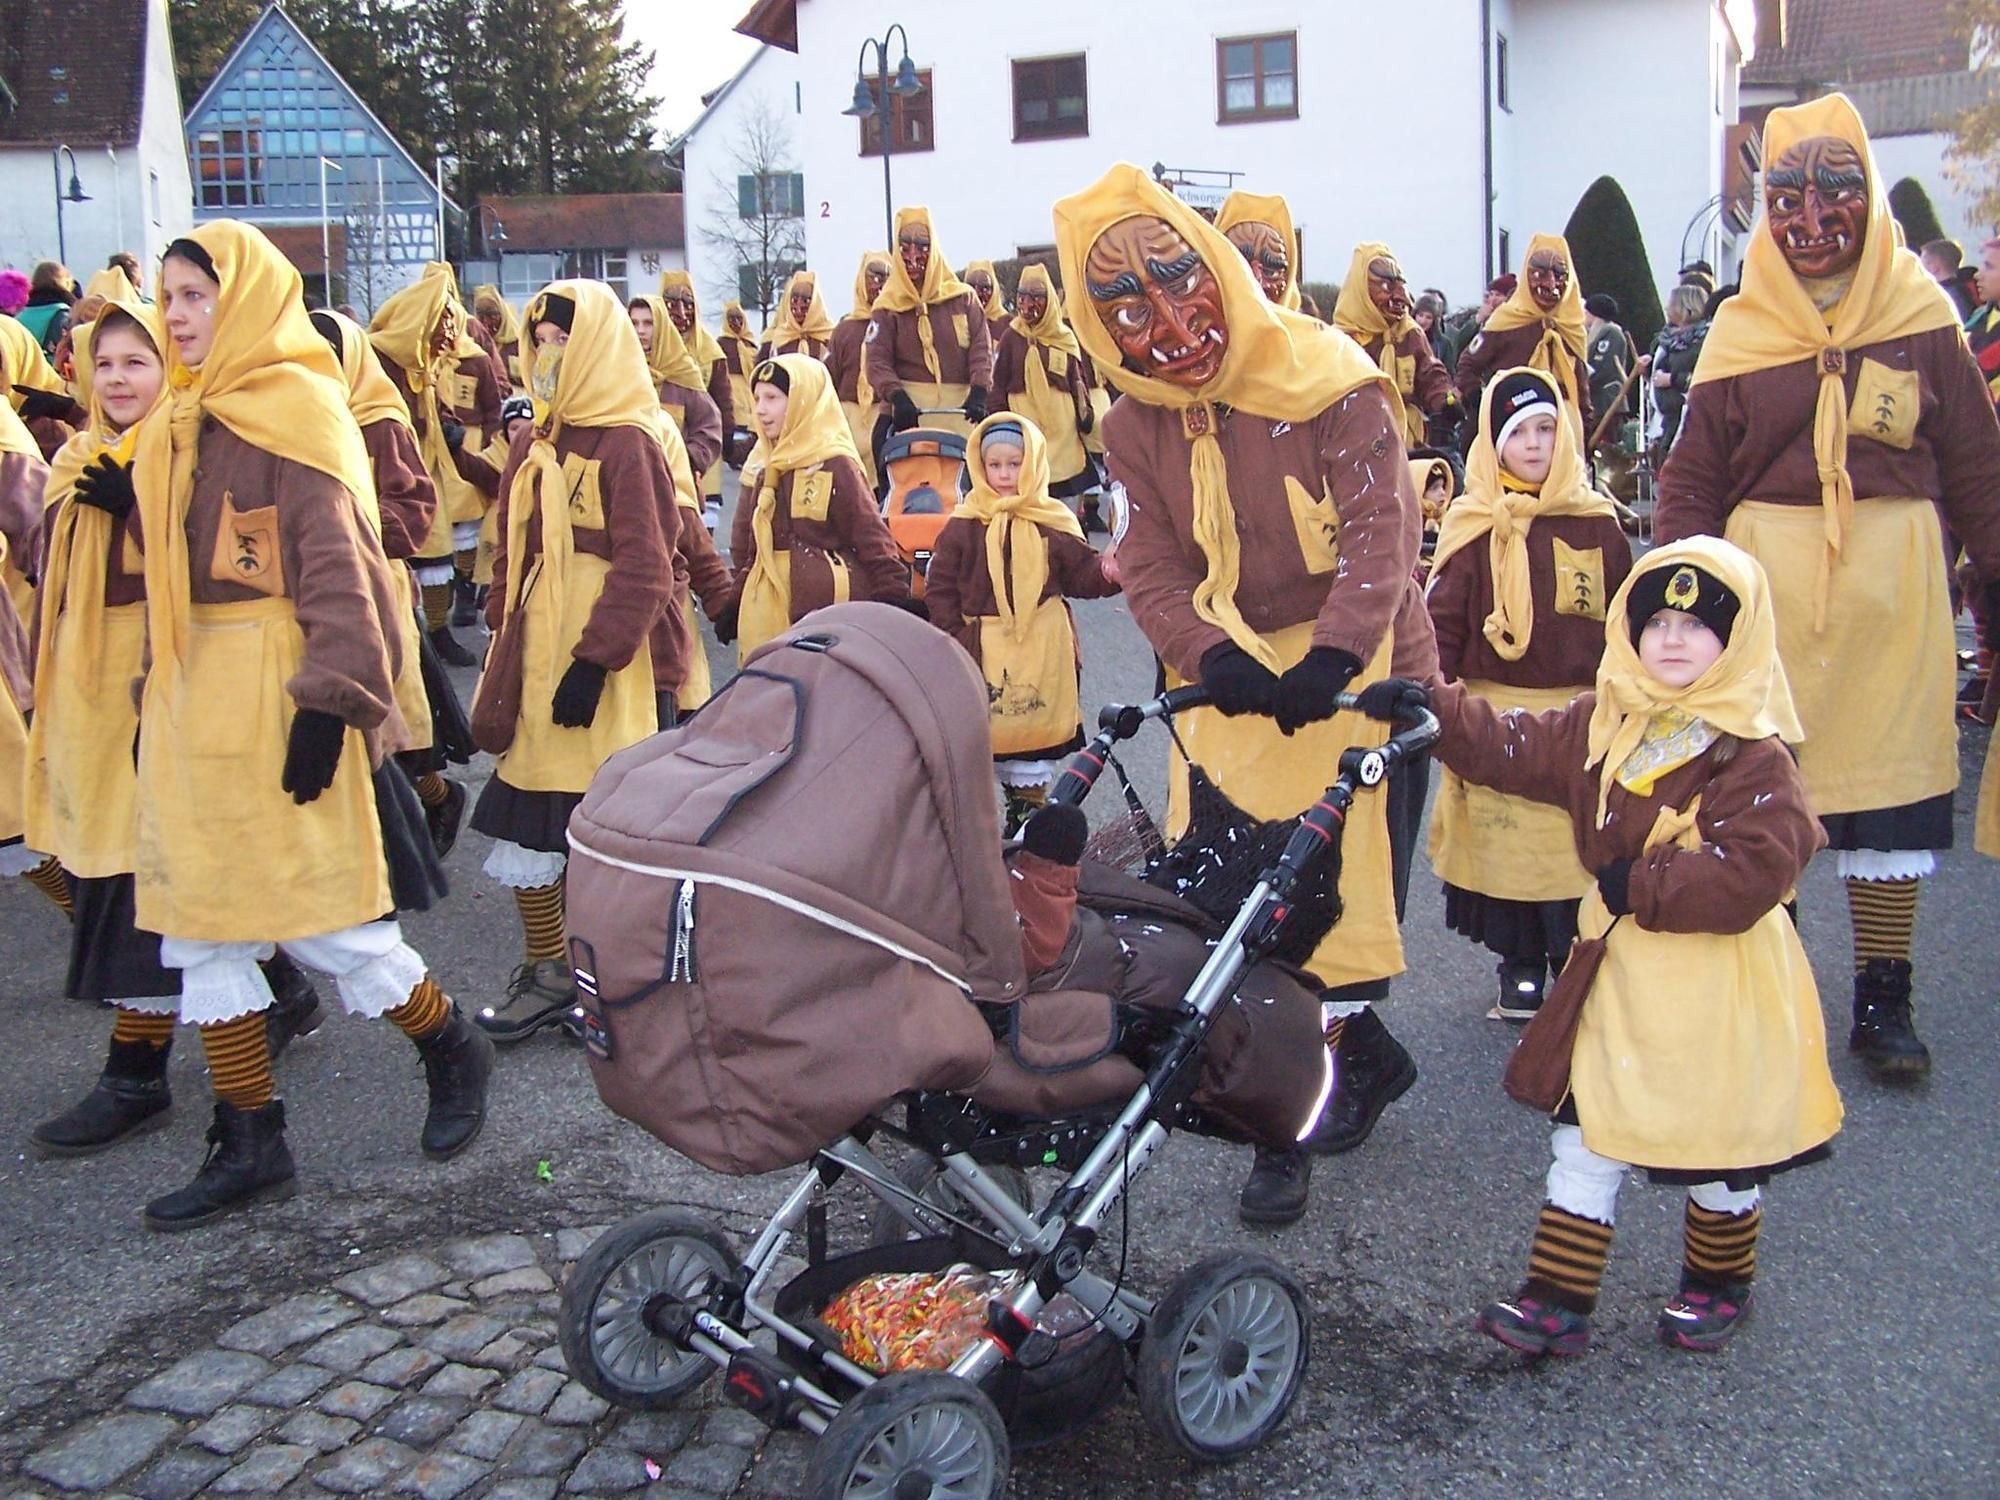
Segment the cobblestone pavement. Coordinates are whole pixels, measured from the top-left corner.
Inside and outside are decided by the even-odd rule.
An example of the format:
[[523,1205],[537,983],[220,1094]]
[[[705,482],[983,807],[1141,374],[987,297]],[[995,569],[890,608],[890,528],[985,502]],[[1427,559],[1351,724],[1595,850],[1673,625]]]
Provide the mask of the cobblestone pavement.
[[616,1412],[568,1375],[556,1340],[561,1277],[602,1226],[537,1235],[501,1234],[461,1239],[356,1266],[320,1289],[298,1293],[228,1325],[213,1341],[131,1386],[114,1409],[45,1432],[17,1465],[22,1484],[5,1492],[20,1499],[82,1492],[167,1500],[204,1496],[415,1496],[420,1500],[550,1500],[556,1496],[612,1496],[642,1490],[663,1500],[762,1500],[796,1493],[811,1440],[799,1432],[774,1435],[749,1414],[696,1397],[681,1410],[663,1413]]

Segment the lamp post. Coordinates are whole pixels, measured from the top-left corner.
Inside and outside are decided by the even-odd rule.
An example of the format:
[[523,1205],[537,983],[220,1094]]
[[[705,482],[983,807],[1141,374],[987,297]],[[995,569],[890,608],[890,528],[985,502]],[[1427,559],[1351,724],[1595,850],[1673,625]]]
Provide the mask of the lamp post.
[[331,276],[329,217],[326,171],[344,172],[340,164],[320,155],[318,159],[322,239],[322,262],[323,290],[326,302],[330,308],[335,304]]
[[[482,250],[488,250],[494,246],[504,244],[507,238],[503,223],[497,211],[482,200],[475,205],[475,222],[479,228]],[[486,217],[491,216],[491,229],[486,228]]]
[[[66,264],[67,258],[63,206],[65,202],[78,203],[90,201],[89,196],[83,192],[77,172],[75,153],[65,144],[58,144],[52,151],[52,165],[54,171],[58,225],[58,259]],[[66,189],[62,177],[62,159],[67,154],[71,167]]]
[[[901,23],[894,23],[879,41],[871,38],[863,41],[857,60],[857,74],[852,103],[842,114],[863,119],[873,113],[877,118],[883,163],[885,204],[885,242],[891,255],[896,253],[890,157],[893,145],[893,122],[891,96],[910,97],[923,91],[908,51],[907,33]],[[890,78],[887,59],[890,39],[901,33],[903,53],[894,76]],[[876,86],[872,91],[865,71],[870,47],[876,50]]]

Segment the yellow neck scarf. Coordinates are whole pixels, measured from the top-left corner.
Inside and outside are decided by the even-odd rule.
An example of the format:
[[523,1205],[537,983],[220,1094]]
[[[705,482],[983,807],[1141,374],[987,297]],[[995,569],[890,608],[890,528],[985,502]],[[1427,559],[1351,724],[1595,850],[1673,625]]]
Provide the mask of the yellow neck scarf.
[[[704,373],[703,385],[705,389],[707,374],[715,362],[723,358],[723,352],[719,343],[701,321],[698,300],[691,332],[681,336]],[[663,298],[669,291],[685,290],[690,300],[695,297],[694,288],[690,273],[683,270],[670,270],[662,273],[660,281],[660,292]]]
[[[1613,501],[1591,489],[1572,424],[1562,417],[1560,391],[1547,372],[1522,368],[1499,373],[1485,387],[1476,437],[1467,457],[1467,491],[1444,514],[1432,567],[1434,579],[1454,553],[1488,534],[1494,606],[1483,625],[1484,637],[1503,660],[1518,661],[1526,654],[1532,637],[1533,605],[1527,538],[1534,520],[1543,516],[1616,516]],[[1556,447],[1549,474],[1537,491],[1525,488],[1501,467],[1490,429],[1492,395],[1507,377],[1524,373],[1540,381],[1558,405]]]
[[1739,294],[1718,309],[1692,378],[1692,385],[1809,360],[1817,361],[1821,379],[1813,429],[1813,447],[1821,490],[1825,544],[1815,597],[1815,629],[1823,627],[1831,566],[1842,555],[1855,497],[1847,470],[1848,404],[1843,377],[1850,350],[1955,324],[1955,309],[1915,255],[1897,244],[1896,228],[1863,124],[1846,96],[1834,93],[1800,106],[1772,111],[1764,129],[1764,171],[1800,140],[1832,135],[1854,145],[1866,165],[1871,199],[1863,249],[1850,286],[1829,316],[1818,311],[1805,285],[1791,269],[1762,214],[1752,231]]
[[789,553],[775,549],[774,520],[778,485],[784,474],[818,465],[838,456],[859,463],[858,454],[824,363],[807,355],[795,353],[775,357],[790,381],[787,410],[777,441],[760,436],[742,471],[743,485],[757,493],[751,522],[757,555],[740,595],[739,630],[746,643],[761,644],[789,625],[790,595]]
[[[1023,270],[1019,285],[1022,291],[1039,294],[1046,299],[1045,310],[1038,322],[1030,323],[1020,313],[1013,316],[1010,326],[1026,338],[1031,348],[1024,364],[1026,404],[1035,412],[1049,413],[1049,420],[1054,420],[1054,395],[1048,381],[1043,358],[1036,355],[1036,349],[1061,351],[1074,361],[1082,357],[1081,347],[1075,333],[1067,324],[1045,268],[1039,265],[1030,265]],[[1070,393],[1065,389],[1060,399],[1065,404],[1070,403]]]
[[[1575,361],[1584,358],[1587,339],[1577,267],[1564,237],[1540,232],[1531,237],[1515,291],[1494,311],[1483,330],[1490,334],[1536,325],[1542,330],[1541,340],[1527,363],[1555,377],[1574,415],[1573,420],[1580,428],[1581,396],[1576,384]],[[1527,260],[1543,249],[1556,251],[1570,269],[1565,291],[1556,309],[1545,313],[1533,299],[1525,270]]]
[[[1657,720],[1666,717],[1668,729],[1683,727],[1687,719],[1699,719],[1714,730],[1751,742],[1776,736],[1795,746],[1804,738],[1777,648],[1776,629],[1765,572],[1753,557],[1720,538],[1701,537],[1656,549],[1639,562],[1611,602],[1606,623],[1606,646],[1596,678],[1596,701],[1589,727],[1586,766],[1601,766],[1596,826],[1604,826],[1610,788]],[[1670,689],[1643,668],[1633,640],[1626,606],[1634,585],[1644,574],[1692,563],[1734,591],[1740,604],[1725,651],[1703,676],[1684,689]]]
[[1412,445],[1422,444],[1425,434],[1423,412],[1403,400],[1396,354],[1398,343],[1417,326],[1410,314],[1392,322],[1374,303],[1369,291],[1369,265],[1378,258],[1395,262],[1393,251],[1383,242],[1364,242],[1356,246],[1332,313],[1332,325],[1364,346],[1373,338],[1381,341],[1375,360],[1399,398],[1406,442]]
[[[830,338],[834,326],[819,291],[816,274],[801,270],[792,276],[774,316],[766,331],[764,343],[774,349],[784,343],[799,342],[804,349],[806,339],[823,344]],[[793,318],[791,305],[793,294],[806,289],[811,295],[806,318],[802,321]]]
[[220,286],[213,305],[211,348],[198,371],[183,365],[171,339],[164,350],[168,392],[139,426],[133,474],[143,529],[148,621],[155,667],[176,670],[185,650],[191,604],[191,573],[185,528],[203,420],[212,418],[258,449],[329,475],[347,490],[365,515],[376,510],[372,474],[361,433],[348,409],[346,385],[330,347],[311,323],[303,304],[300,275],[260,230],[238,221],[221,220],[198,226],[188,235],[210,255]]
[[654,325],[652,345],[646,352],[648,370],[656,386],[670,384],[698,391],[706,390],[705,372],[688,348],[668,312],[664,298],[647,294],[633,299],[633,305],[644,304],[652,314]]
[[[1220,403],[1271,420],[1305,423],[1363,384],[1380,383],[1393,403],[1395,391],[1352,342],[1318,321],[1267,302],[1238,250],[1212,226],[1131,164],[1118,164],[1090,188],[1054,205],[1054,221],[1070,325],[1104,377],[1132,400],[1180,411],[1188,440],[1196,539],[1208,569],[1191,602],[1198,616],[1275,671],[1277,655],[1245,622],[1235,602],[1242,561],[1226,468],[1215,430]],[[1093,243],[1111,226],[1131,217],[1153,217],[1168,223],[1200,256],[1222,289],[1229,345],[1217,375],[1201,390],[1187,390],[1126,367],[1090,295],[1084,265]]]
[[1259,195],[1238,188],[1227,196],[1215,220],[1215,227],[1226,237],[1230,229],[1245,223],[1259,223],[1273,228],[1281,237],[1287,253],[1287,281],[1278,305],[1297,312],[1302,306],[1302,294],[1298,272],[1298,240],[1288,202],[1280,195]]
[[[992,260],[976,260],[967,263],[960,274],[960,278],[973,292],[974,298],[990,321],[1004,321],[1008,316],[1001,293],[999,277]],[[991,281],[992,290],[982,300],[970,279],[973,272],[984,269]]]
[[[971,518],[986,525],[985,550],[988,572],[1003,630],[1018,643],[1026,640],[1048,578],[1048,545],[1041,526],[1082,539],[1082,527],[1069,507],[1049,495],[1050,474],[1045,439],[1039,428],[1027,418],[1001,412],[984,420],[974,431],[966,448],[973,488],[954,510],[954,516]],[[1002,497],[993,490],[986,476],[982,441],[991,428],[1014,425],[1022,432],[1024,457],[1016,494]]]
[[[862,255],[856,273],[853,295],[853,306],[842,321],[868,321],[872,316],[875,304],[867,292],[867,278],[871,267],[878,267],[886,272],[890,270],[891,258],[885,251],[869,251]],[[856,402],[865,412],[875,406],[875,393],[867,373],[866,351],[864,346],[856,367]]]
[[[877,310],[886,309],[894,313],[918,312],[916,323],[924,361],[933,383],[942,379],[929,312],[930,307],[971,294],[971,289],[950,270],[937,237],[929,209],[917,205],[900,209],[895,216],[896,245],[892,246],[891,276],[876,304]],[[920,223],[931,235],[931,249],[922,288],[912,282],[899,250],[903,228]]]

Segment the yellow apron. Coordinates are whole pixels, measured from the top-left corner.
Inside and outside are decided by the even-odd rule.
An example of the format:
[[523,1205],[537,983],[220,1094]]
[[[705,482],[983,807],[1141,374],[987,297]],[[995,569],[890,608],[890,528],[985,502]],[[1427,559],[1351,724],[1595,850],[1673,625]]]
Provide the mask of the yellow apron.
[[[1181,715],[1177,723],[1188,752],[1223,793],[1250,816],[1260,820],[1294,819],[1311,807],[1337,775],[1339,755],[1348,747],[1380,745],[1389,735],[1389,726],[1354,713],[1342,713],[1284,737],[1270,718],[1259,716],[1226,717],[1208,708]],[[1392,977],[1405,968],[1396,914],[1385,786],[1358,792],[1345,828],[1339,889],[1344,915],[1304,964],[1325,987],[1333,987]],[[1170,751],[1168,834],[1177,839],[1187,826],[1187,767],[1178,751]],[[1312,622],[1304,622],[1263,637],[1276,652],[1281,673],[1302,660],[1311,644]],[[1392,630],[1350,689],[1355,691],[1387,676],[1394,646]],[[1185,681],[1169,672],[1172,686]]]
[[[1580,932],[1584,938],[1608,937],[1603,961],[1583,1008],[1571,1061],[1571,1088],[1585,1143],[1591,1150],[1618,1161],[1676,1170],[1751,1168],[1781,1163],[1830,1139],[1840,1127],[1843,1108],[1830,1073],[1820,999],[1794,923],[1775,906],[1743,934],[1651,933],[1629,916],[1615,926],[1593,885],[1581,907]],[[1683,814],[1662,808],[1646,847],[1699,847],[1698,797]]]
[[[771,600],[771,608],[759,610],[757,600],[750,600],[748,608],[739,611],[738,644],[739,666],[758,648],[789,628],[793,622],[791,599],[791,555],[789,549],[777,549],[769,561],[782,594]],[[851,599],[851,575],[845,559],[838,553],[827,551],[821,554],[828,564],[831,576],[832,604],[844,603]],[[778,598],[783,599],[782,607],[778,607]]]
[[28,761],[28,732],[24,716],[8,690],[0,685],[0,841],[9,841],[21,837],[24,831],[24,776],[22,772]]
[[649,646],[642,640],[630,663],[608,675],[592,724],[586,728],[556,727],[550,709],[557,684],[567,670],[610,570],[609,561],[587,553],[572,553],[562,589],[547,589],[539,560],[524,585],[525,637],[520,721],[512,746],[495,761],[495,773],[509,786],[521,791],[583,793],[606,758],[657,732],[657,713]]
[[[675,696],[676,706],[683,714],[702,707],[712,695],[711,671],[699,626],[699,618],[694,598],[691,593],[684,602],[691,644],[687,675]],[[698,520],[684,519],[681,524],[700,524]]]
[[919,427],[947,431],[969,438],[976,424],[966,420],[961,409],[969,394],[970,385],[962,383],[936,383],[920,381],[905,381],[903,389],[919,409],[954,409],[948,414],[920,416]]
[[[1058,484],[1073,478],[1085,469],[1087,461],[1082,440],[1076,429],[1076,409],[1068,386],[1066,367],[1063,375],[1049,374],[1046,400],[1034,401],[1032,386],[1008,397],[1009,409],[1031,419],[1040,428],[1045,439],[1051,482]],[[1044,351],[1030,344],[1026,358],[1039,360],[1053,353],[1066,360],[1068,356],[1061,351]]]
[[2000,754],[1995,754],[1989,746],[1980,783],[1975,824],[1975,848],[1977,852],[1992,858],[2000,859]]
[[[700,488],[703,497],[720,497],[722,489],[723,463],[719,455],[700,478]],[[725,430],[722,437],[726,446],[731,435]]]
[[1091,432],[1085,435],[1082,440],[1085,452],[1093,456],[1101,457],[1105,452],[1101,434],[1104,421],[1111,407],[1112,401],[1111,392],[1100,386],[1091,388],[1090,405],[1094,418]]
[[57,856],[67,871],[81,878],[110,878],[134,870],[137,821],[137,779],[131,752],[139,723],[132,688],[143,672],[146,606],[140,602],[98,610],[95,632],[76,610],[65,608],[57,618],[51,643],[41,658],[55,667],[29,732],[27,767],[27,839],[32,847]]
[[1812,811],[1821,816],[1903,806],[1953,791],[1959,778],[1954,708],[1956,647],[1939,521],[1932,501],[1915,498],[1870,498],[1854,505],[1843,554],[1828,581],[1825,629],[1814,630],[1814,596],[1825,545],[1821,507],[1744,502],[1731,513],[1724,535],[1757,558],[1769,575],[1780,653],[1806,738],[1798,753]]
[[[1442,772],[1432,815],[1428,854],[1439,877],[1453,886],[1499,899],[1527,902],[1565,901],[1580,897],[1595,884],[1577,857],[1572,822],[1564,809],[1507,795],[1467,782],[1447,769]],[[1534,712],[1567,707],[1579,689],[1517,687],[1468,679],[1462,684],[1471,695],[1502,709],[1519,708]]]
[[731,365],[730,381],[733,412],[737,425],[756,433],[752,388],[748,375],[737,370],[734,357],[725,355]]
[[349,727],[334,781],[318,799],[300,807],[280,786],[294,706],[285,688],[304,660],[304,639],[289,598],[192,605],[185,661],[157,657],[147,678],[141,712],[136,865],[136,921],[140,929],[180,938],[222,942],[273,942],[339,931],[382,918],[393,906],[374,800],[368,746],[360,732]]
[[407,728],[404,744],[398,748],[412,751],[430,749],[433,742],[431,709],[422,675],[420,648],[420,628],[414,602],[414,580],[408,567],[398,560],[389,563],[396,635],[400,643],[400,666],[393,687],[395,701]]
[[878,484],[878,474],[872,449],[873,433],[876,416],[880,409],[879,403],[865,408],[858,402],[840,401],[840,406],[858,454],[871,493]]
[[1040,600],[1031,616],[1023,639],[1013,639],[998,614],[979,617],[981,668],[987,682],[992,749],[996,757],[1017,756],[1063,744],[1076,736],[1080,722],[1076,640],[1069,611],[1061,599]]

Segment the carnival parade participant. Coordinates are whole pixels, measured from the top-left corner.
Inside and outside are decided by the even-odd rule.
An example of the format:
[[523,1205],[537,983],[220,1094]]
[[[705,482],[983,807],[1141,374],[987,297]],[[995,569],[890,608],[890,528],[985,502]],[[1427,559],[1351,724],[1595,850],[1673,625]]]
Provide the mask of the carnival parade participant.
[[[1593,683],[1603,647],[1607,603],[1631,569],[1630,549],[1610,499],[1591,490],[1574,434],[1562,417],[1560,391],[1546,373],[1522,369],[1502,373],[1487,387],[1478,435],[1469,454],[1467,490],[1444,515],[1427,595],[1442,678],[1463,682],[1468,693],[1500,709],[1538,711],[1563,707]],[[1446,924],[1498,956],[1497,1017],[1525,1021],[1539,1010],[1549,978],[1561,971],[1576,933],[1577,910],[1593,879],[1577,860],[1569,820],[1559,811],[1479,787],[1447,772],[1440,783],[1431,829],[1430,858],[1445,887]]]
[[7,585],[0,589],[0,875],[22,875],[69,916],[73,908],[59,860],[44,846],[23,842],[23,811],[20,789],[27,752],[27,717],[33,710],[31,686],[33,663],[27,624],[20,611],[37,607],[33,578],[44,532],[42,499],[50,471],[33,436],[11,407],[0,402],[0,575]]
[[1083,438],[1096,423],[1081,348],[1054,298],[1047,270],[1038,264],[1024,268],[1017,291],[1017,311],[997,346],[994,375],[995,408],[1028,417],[1042,433],[1051,497],[1067,501],[1098,487],[1097,475],[1083,447]]
[[974,292],[953,274],[936,240],[929,209],[909,206],[897,212],[895,257],[890,280],[877,300],[866,342],[868,379],[880,399],[889,403],[888,426],[899,432],[919,425],[922,409],[939,413],[958,407],[963,417],[938,414],[922,418],[922,424],[965,434],[988,414],[993,365],[990,323]]
[[984,673],[996,770],[1006,802],[1005,832],[1010,838],[1045,800],[1064,757],[1083,746],[1079,640],[1066,599],[1107,597],[1118,592],[1069,507],[1052,494],[1046,444],[1033,420],[1003,412],[987,417],[975,431],[968,460],[973,485],[938,535],[926,579],[925,604],[932,623],[960,641]]
[[795,353],[759,363],[753,375],[753,410],[761,434],[745,465],[730,547],[736,596],[716,624],[719,639],[736,642],[740,660],[812,610],[854,598],[897,604],[909,597],[909,572],[863,478],[857,454],[824,364]]
[[834,326],[820,295],[817,275],[808,269],[792,274],[776,315],[766,329],[756,358],[761,362],[780,354],[801,353],[817,359],[824,359]]
[[672,596],[670,553],[680,513],[665,465],[658,393],[625,312],[614,293],[597,281],[561,281],[542,290],[523,312],[535,349],[531,377],[536,423],[515,435],[501,486],[500,537],[486,619],[496,638],[474,703],[474,728],[480,730],[484,703],[518,703],[511,719],[481,745],[496,753],[495,768],[472,814],[472,827],[494,839],[484,873],[514,893],[523,927],[524,957],[501,1004],[481,1009],[477,1022],[497,1040],[513,1042],[572,1015],[575,980],[565,957],[563,889],[567,821],[599,767],[614,753],[654,733],[658,725],[648,635]]
[[1740,291],[1718,310],[1697,364],[1679,437],[1662,475],[1656,523],[1662,539],[1721,533],[1756,557],[1770,576],[1779,652],[1789,667],[1805,737],[1799,761],[1811,805],[1825,826],[1851,906],[1854,946],[1853,1048],[1876,1075],[1902,1079],[1927,1073],[1931,1057],[1914,1029],[1911,963],[1919,884],[1953,840],[1952,803],[1960,769],[1953,706],[1955,649],[1940,516],[1985,580],[2000,579],[2000,425],[1948,299],[1898,237],[1863,124],[1842,94],[1773,112],[1764,132],[1764,216],[1751,238]]
[[1679,1286],[1657,1318],[1660,1339],[1685,1350],[1713,1351],[1733,1336],[1749,1306],[1761,1224],[1761,1185],[1776,1173],[1823,1159],[1842,1121],[1813,974],[1785,903],[1822,838],[1791,750],[1801,734],[1777,648],[1772,596],[1756,560],[1726,542],[1705,538],[1662,547],[1643,558],[1609,608],[1595,689],[1560,711],[1506,712],[1457,683],[1435,689],[1440,759],[1466,780],[1562,809],[1572,825],[1575,853],[1596,876],[1580,915],[1584,939],[1563,982],[1588,988],[1568,1051],[1568,1090],[1557,1110],[1546,1189],[1521,1289],[1480,1313],[1481,1330],[1523,1354],[1580,1355],[1587,1347],[1621,1181],[1632,1165],[1687,1189]]
[[1243,255],[1267,300],[1294,312],[1300,310],[1303,301],[1296,268],[1297,239],[1289,207],[1283,196],[1261,195],[1238,189],[1228,194],[1214,224]]
[[880,493],[880,485],[874,437],[881,406],[869,381],[866,365],[866,341],[875,302],[891,275],[890,257],[883,251],[864,252],[856,274],[853,305],[831,334],[825,360],[870,490]]
[[1585,359],[1586,339],[1582,302],[1567,241],[1561,236],[1539,233],[1531,237],[1521,277],[1460,355],[1455,380],[1458,397],[1467,412],[1477,412],[1483,387],[1500,371],[1523,366],[1538,369],[1556,378],[1582,443],[1594,421]]
[[[733,366],[719,341],[700,321],[698,304],[691,276],[684,270],[669,270],[661,274],[660,293],[669,315],[703,375],[702,386],[718,409],[725,455],[733,432],[743,417],[736,400]],[[703,525],[711,535],[719,524],[722,507],[722,454],[697,476],[700,489]]]
[[405,734],[394,698],[394,596],[374,522],[374,492],[365,449],[330,350],[304,312],[298,274],[258,230],[226,219],[203,225],[167,249],[157,299],[166,330],[167,395],[138,426],[131,476],[143,533],[149,667],[140,708],[134,922],[161,935],[160,964],[180,974],[180,1019],[200,1027],[216,1102],[209,1158],[190,1184],[147,1205],[148,1227],[182,1230],[293,1186],[294,1172],[270,1070],[263,1014],[272,994],[255,961],[277,944],[300,963],[330,974],[349,1013],[388,1017],[417,1044],[431,1097],[421,1143],[427,1155],[445,1158],[469,1146],[483,1123],[490,1054],[403,939],[394,911],[429,906],[443,889],[416,797],[384,760]]
[[1365,241],[1356,247],[1332,314],[1332,324],[1355,340],[1395,386],[1403,405],[1405,441],[1411,447],[1424,444],[1427,417],[1449,417],[1455,427],[1459,397],[1449,373],[1433,351],[1428,337],[1411,316],[1410,300],[1403,271],[1387,244]]
[[[1399,634],[1410,661],[1434,665],[1428,620],[1413,578],[1421,528],[1392,391],[1351,340],[1266,300],[1235,247],[1135,166],[1119,165],[1089,189],[1055,205],[1055,225],[1070,323],[1099,368],[1124,395],[1105,422],[1110,468],[1130,496],[1131,521],[1117,557],[1132,615],[1175,680],[1201,683],[1214,705],[1182,717],[1181,741],[1214,788],[1252,820],[1290,820],[1319,797],[1345,748],[1381,742],[1382,727],[1337,710],[1339,693],[1386,675]],[[1320,981],[1339,1082],[1312,1143],[1323,1152],[1350,1149],[1366,1138],[1384,1106],[1412,1086],[1416,1067],[1369,1007],[1404,966],[1396,913],[1392,827],[1415,833],[1393,781],[1388,795],[1363,799],[1349,819],[1338,891],[1345,914],[1303,963]],[[1241,1207],[1252,1222],[1286,1222],[1304,1212],[1310,1159],[1305,1150],[1260,1154]],[[1176,758],[1172,819],[1177,837],[1188,829],[1190,771]],[[1332,921],[1330,906],[1306,913],[1313,924]]]
[[689,460],[699,474],[719,459],[724,436],[719,410],[707,393],[702,369],[687,347],[662,298],[653,295],[632,298],[627,314],[646,356],[649,374],[654,382],[661,408],[685,443]]
[[1009,316],[1002,296],[994,263],[990,260],[975,260],[967,263],[962,279],[973,292],[988,321],[991,336],[997,349],[998,343],[1009,323]]
[[474,316],[491,338],[504,365],[506,377],[504,389],[514,394],[525,389],[522,355],[523,338],[518,314],[494,284],[482,284],[475,287],[473,305]]
[[[751,417],[750,373],[756,366],[758,341],[751,331],[747,314],[738,301],[731,299],[724,303],[722,331],[718,338],[718,346],[723,353],[731,386],[732,407],[735,414],[737,428],[749,429],[750,441],[754,443],[755,425]],[[748,450],[746,446],[738,450],[731,459],[739,465]]]
[[673,529],[672,582],[669,602],[649,636],[656,690],[656,714],[661,728],[672,726],[680,714],[700,708],[712,694],[712,679],[706,651],[696,623],[696,603],[713,619],[728,609],[735,597],[733,576],[700,520],[702,508],[688,448],[669,422],[659,435],[676,505],[682,510]]

